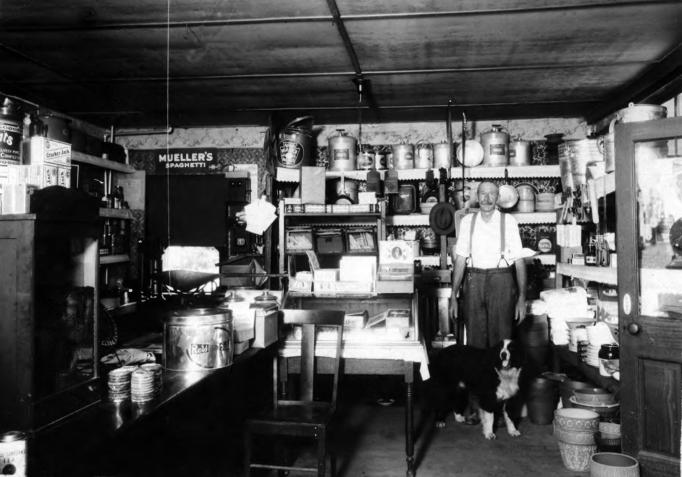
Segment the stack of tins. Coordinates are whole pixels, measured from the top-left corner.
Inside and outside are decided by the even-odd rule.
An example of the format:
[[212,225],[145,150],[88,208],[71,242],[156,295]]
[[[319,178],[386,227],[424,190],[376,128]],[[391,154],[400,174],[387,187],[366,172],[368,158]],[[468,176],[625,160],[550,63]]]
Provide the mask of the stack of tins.
[[564,408],[555,410],[554,419],[554,434],[557,439],[559,448],[564,466],[569,470],[579,472],[585,472],[589,470],[591,457],[596,451],[595,434],[599,428],[599,417],[597,413],[586,410],[571,408]]

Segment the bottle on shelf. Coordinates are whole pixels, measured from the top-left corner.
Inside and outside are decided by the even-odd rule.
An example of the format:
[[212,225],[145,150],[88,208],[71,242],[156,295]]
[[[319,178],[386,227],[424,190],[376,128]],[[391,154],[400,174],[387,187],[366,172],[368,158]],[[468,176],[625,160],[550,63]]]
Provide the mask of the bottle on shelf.
[[106,219],[103,225],[102,234],[100,238],[99,249],[99,255],[102,256],[111,255],[111,250],[110,246],[111,242],[111,224],[109,219]]

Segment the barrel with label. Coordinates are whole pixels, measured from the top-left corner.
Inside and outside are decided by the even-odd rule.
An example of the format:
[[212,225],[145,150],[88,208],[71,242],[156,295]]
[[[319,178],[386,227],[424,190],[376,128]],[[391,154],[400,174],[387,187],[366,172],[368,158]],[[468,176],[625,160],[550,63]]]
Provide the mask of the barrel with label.
[[277,158],[279,167],[299,169],[303,166],[308,166],[313,165],[313,158],[312,149],[313,145],[312,130],[313,117],[305,116],[294,120],[287,125],[278,136],[278,145]]
[[356,169],[357,159],[357,141],[354,137],[349,135],[342,129],[337,129],[337,134],[329,137],[328,142],[329,169],[333,171],[352,171]]
[[20,152],[22,136],[22,124],[20,116],[17,113],[14,104],[9,98],[5,98],[0,109],[0,165],[19,165],[21,162]]

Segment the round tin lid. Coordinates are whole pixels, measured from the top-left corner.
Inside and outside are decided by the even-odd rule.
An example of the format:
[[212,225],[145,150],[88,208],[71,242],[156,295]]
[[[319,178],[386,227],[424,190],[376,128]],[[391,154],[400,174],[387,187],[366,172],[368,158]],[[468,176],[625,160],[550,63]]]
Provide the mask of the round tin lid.
[[232,310],[220,308],[189,308],[174,311],[167,318],[167,323],[171,325],[201,325],[228,322],[232,320],[231,311]]

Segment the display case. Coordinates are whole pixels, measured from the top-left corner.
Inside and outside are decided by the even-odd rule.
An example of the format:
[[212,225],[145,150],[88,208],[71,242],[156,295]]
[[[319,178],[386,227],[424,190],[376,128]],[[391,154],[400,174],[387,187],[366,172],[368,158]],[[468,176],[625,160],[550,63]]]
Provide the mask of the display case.
[[[0,380],[3,384],[0,394],[0,425],[7,430],[39,431],[99,401],[98,376],[98,271],[99,261],[98,246],[99,228],[97,203],[92,207],[67,207],[27,214],[0,216],[0,343]],[[73,192],[63,189],[52,202],[59,205],[63,196]]]

